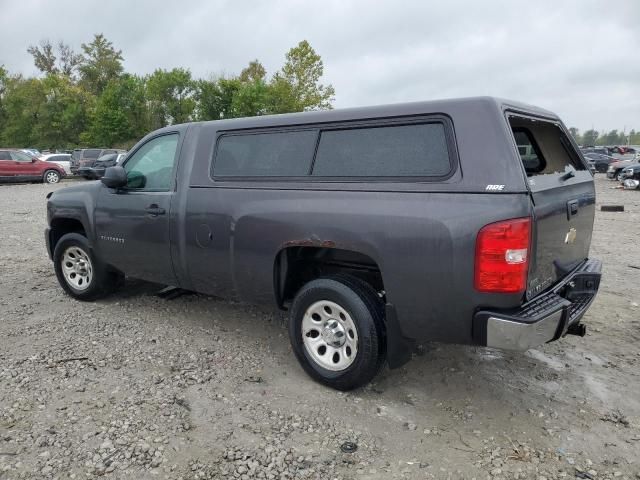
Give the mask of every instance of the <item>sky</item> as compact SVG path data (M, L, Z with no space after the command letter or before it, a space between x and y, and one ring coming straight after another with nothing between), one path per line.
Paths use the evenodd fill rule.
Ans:
M554 111L569 125L583 130L640 129L640 0L416 1L337 0L307 1L286 0L250 1L183 0L177 3L159 0L0 0L0 62L12 73L38 75L26 48L43 40L63 41L80 51L80 44L90 42L94 33L102 33L123 53L126 71L144 75L158 68L185 67L198 77L237 73L252 60L258 58L271 74L282 66L286 52L305 38L322 58L325 66L323 81L336 87L335 108L481 95L493 95L532 104Z

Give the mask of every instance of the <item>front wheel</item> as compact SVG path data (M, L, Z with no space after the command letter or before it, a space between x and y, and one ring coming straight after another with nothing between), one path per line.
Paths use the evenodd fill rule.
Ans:
M58 281L67 294L79 300L88 301L97 299L107 295L117 288L123 281L122 274L110 270L97 259L89 246L88 241L83 235L76 233L70 233L61 237L55 247L53 257L55 271Z
M380 371L386 356L386 350L383 303L373 288L367 284L353 277L344 274L310 281L298 292L291 308L289 324L289 336L295 354L305 371L318 382L339 390L350 390L366 384Z
M44 173L43 180L44 182L50 184L57 184L60 180L60 175L57 171L53 170L48 170Z

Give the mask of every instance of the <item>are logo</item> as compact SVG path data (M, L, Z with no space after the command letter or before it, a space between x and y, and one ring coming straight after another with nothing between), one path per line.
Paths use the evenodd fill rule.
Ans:
M488 191L500 191L504 190L505 186L505 185L494 184L490 184L486 186L485 190Z

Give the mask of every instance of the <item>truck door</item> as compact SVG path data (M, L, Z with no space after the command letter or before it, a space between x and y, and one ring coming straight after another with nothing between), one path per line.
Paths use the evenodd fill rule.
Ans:
M22 180L35 180L41 178L43 172L35 159L30 155L23 152L15 151L11 151L10 154L14 162L14 175Z
M98 197L95 213L96 244L100 259L130 276L167 285L176 285L170 250L170 223L172 200L175 194L175 172L178 155L179 133L167 133L151 138L129 155L123 166L127 174L127 186L120 189L110 189L103 185Z
M531 298L546 290L588 258L595 212L595 189L593 177L559 124L525 117L511 116L509 120L527 178L533 206L532 256L529 271L527 290L527 298Z

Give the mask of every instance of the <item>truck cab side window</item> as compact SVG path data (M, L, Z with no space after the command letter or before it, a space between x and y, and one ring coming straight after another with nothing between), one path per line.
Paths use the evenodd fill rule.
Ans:
M152 191L166 191L170 190L174 167L176 159L176 152L178 141L178 134L170 134L154 138L149 141L140 148L129 158L123 166L127 174L127 188L130 189Z
M528 176L553 175L562 175L569 171L585 170L585 167L563 132L557 125L548 122L532 121L512 116L509 120L522 162Z

